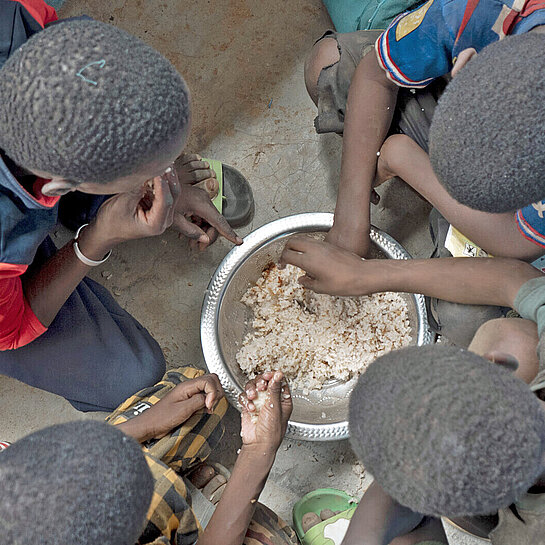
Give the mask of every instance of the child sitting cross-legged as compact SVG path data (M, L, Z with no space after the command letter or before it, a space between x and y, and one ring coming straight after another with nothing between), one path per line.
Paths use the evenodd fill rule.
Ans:
M118 304L111 293L85 275L108 259L110 252L125 241L158 236L172 225L203 249L220 233L235 244L243 243L212 203L208 192L194 185L191 173L210 174L205 162L182 159L178 167L174 164L182 154L191 128L191 101L188 86L171 62L143 41L114 26L91 20L70 20L53 23L54 11L39 0L35 0L33 14L48 9L50 16L39 24L19 19L23 9L14 2L0 2L0 31L9 20L19 29L36 30L31 37L8 42L9 58L0 46L0 301L0 373L67 398L77 409L110 411L135 392L158 381L165 372L165 360L159 345L147 330ZM50 237L59 216L78 229L75 238L58 250ZM102 205L92 213L68 195L75 192L91 199L98 196ZM206 183L218 184L211 177Z

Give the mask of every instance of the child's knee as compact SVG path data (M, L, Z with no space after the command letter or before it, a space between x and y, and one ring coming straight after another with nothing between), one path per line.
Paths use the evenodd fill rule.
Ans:
M139 369L139 372L134 375L132 380L133 384L132 388L133 390L131 395L145 388L153 386L162 380L166 371L166 362L162 359L155 359L148 362Z
M313 101L317 104L317 87L318 79L323 68L332 65L340 60L340 56L337 41L333 38L325 38L315 43L305 63L305 82L307 90Z
M396 160L404 149L408 149L416 143L408 136L404 134L395 134L388 137L382 145L377 163L378 182L385 181L397 175L395 162Z

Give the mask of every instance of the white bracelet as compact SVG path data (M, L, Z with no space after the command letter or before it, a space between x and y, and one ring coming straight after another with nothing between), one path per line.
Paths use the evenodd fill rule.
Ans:
M81 251L78 244L78 240L81 230L89 224L84 224L77 230L73 245L74 252L79 260L88 266L93 267L103 264L111 255L112 251L111 249L102 260L98 261L87 258Z

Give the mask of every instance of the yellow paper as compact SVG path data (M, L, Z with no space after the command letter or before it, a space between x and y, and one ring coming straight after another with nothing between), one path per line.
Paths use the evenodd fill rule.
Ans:
M447 248L454 257L494 257L475 244L450 224L445 241L445 248Z

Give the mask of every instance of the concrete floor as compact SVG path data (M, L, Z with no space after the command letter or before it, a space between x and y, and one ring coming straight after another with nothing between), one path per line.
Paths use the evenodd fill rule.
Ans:
M333 211L340 160L341 138L316 135L312 124L316 111L305 90L303 80L304 57L315 39L332 25L320 0L293 0L288 3L257 0L76 0L69 0L60 12L63 18L84 13L132 32L158 49L171 60L187 80L193 95L193 132L187 149L231 163L247 176L255 190L256 214L253 223L239 232L242 236L267 222L296 212ZM231 246L222 240L202 254L192 253L173 231L160 237L128 243L116 250L107 264L93 271L92 276L113 291L122 305L147 327L163 347L170 366L190 363L203 367L199 338L199 314L204 290L212 273ZM304 443L285 440L261 500L291 522L291 507L298 498L317 487L335 486L359 497L371 479L356 462L347 442L329 443ZM12 441L50 424L75 419L102 416L78 413L59 397L27 387L11 379L0 377L0 440ZM427 205L400 182L394 181L381 187L382 204L373 211L373 223L393 235L415 256L428 256L431 242L427 233ZM215 455L228 465L233 461L239 446L238 413L231 409L223 450ZM471 543L462 536L453 536L450 543ZM59 243L67 235L59 230Z

